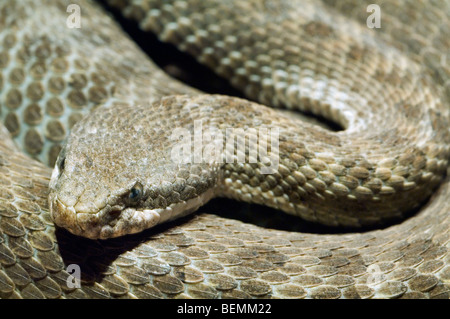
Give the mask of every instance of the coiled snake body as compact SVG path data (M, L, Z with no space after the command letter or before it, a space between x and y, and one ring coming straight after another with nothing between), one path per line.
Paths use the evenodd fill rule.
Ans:
M138 20L142 29L157 33L162 40L173 43L219 73L253 100L270 105L312 112L339 123L346 130L334 133L246 100L216 95L205 95L167 76L153 64L93 2L75 2L81 9L81 28L69 28L67 22L69 1L2 1L0 5L0 98L2 119L9 132L2 125L0 192L0 298L116 298L256 298L449 298L449 184L446 175L450 155L449 108L449 4L413 1L383 3L383 28L370 31L365 24L367 3L344 1L318 3L306 1L114 1L109 2L122 10L125 16ZM279 128L279 164L274 174L262 174L263 163L225 163L175 164L168 158L174 142L170 135L176 127L195 133L194 121L201 119L206 128ZM273 230L203 213L159 229L141 230L192 211L214 196L225 196L273 207L326 225L358 227L405 217L403 222L380 230L334 235L324 235ZM68 266L77 265L81 271L81 287L68 285ZM49 189L50 169L29 156L55 166ZM71 127L73 132L64 148L62 143ZM24 148L25 154L11 141L10 135ZM54 223L76 234L96 240L74 236ZM410 24L408 19L418 20L421 24Z

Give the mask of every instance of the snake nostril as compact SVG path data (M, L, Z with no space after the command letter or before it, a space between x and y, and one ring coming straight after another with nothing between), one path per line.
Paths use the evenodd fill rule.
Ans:
M119 210L113 210L108 213L107 224L108 224L113 227L115 226L119 219L120 214L121 216L121 211Z
M116 219L120 216L121 212L122 211L117 210L113 210L108 213L110 215L108 216L112 218L110 219Z

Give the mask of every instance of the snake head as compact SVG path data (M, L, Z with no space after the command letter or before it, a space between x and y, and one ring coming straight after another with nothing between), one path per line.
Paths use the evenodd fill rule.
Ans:
M154 130L149 126L148 117L142 116L149 108L120 104L113 107L100 107L75 125L55 164L50 184L49 205L55 224L68 230L74 234L93 239L105 239L139 232L161 223L192 212L213 196L213 175L206 165L181 165L170 160L170 139L167 133L172 130L165 128Z

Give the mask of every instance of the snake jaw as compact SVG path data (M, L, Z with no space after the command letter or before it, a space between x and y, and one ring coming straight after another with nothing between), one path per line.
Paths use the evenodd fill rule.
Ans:
M55 196L50 203L50 207L55 224L66 229L70 232L75 235L81 236L92 239L105 239L117 237L129 234L133 234L155 226L160 222L160 216L161 210L151 210L147 209L141 210L136 210L132 208L128 208L121 210L116 207L107 206L97 213L77 213L73 206L66 206ZM114 212L120 212L117 214Z
M105 205L102 209L95 213L85 212L77 212L74 206L65 205L56 194L51 195L50 200L50 208L55 224L66 229L73 234L91 239L108 239L137 233L155 226L161 223L185 216L195 211L215 195L215 189L210 189L201 195L186 201L177 202L163 208L146 208L138 209L131 207L125 207L121 205Z
M105 239L118 237L130 234L134 234L153 227L157 225L160 221L160 214L154 210L150 210L146 209L142 210L138 210L131 208L127 208L119 213L118 218L113 218L107 223L103 223L100 227L98 239ZM107 219L106 215L110 215L110 213L103 214Z

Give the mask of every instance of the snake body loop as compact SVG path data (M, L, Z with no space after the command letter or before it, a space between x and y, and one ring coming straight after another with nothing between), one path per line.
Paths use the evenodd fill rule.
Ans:
M127 17L138 21L142 30L150 31L193 56L232 83L253 102L225 96L206 95L169 77L149 60L99 6L89 1L75 1L82 10L81 28L68 28L67 21L69 1L47 1L39 5L32 1L1 1L0 8L0 99L2 125L0 151L0 298L169 298L173 297L230 298L449 298L450 269L448 255L450 217L448 199L450 192L447 174L450 155L448 43L450 8L419 1L381 3L383 28L369 31L365 23L367 4L351 1L180 1L108 1ZM171 135L176 128L193 135L195 121L200 119L204 128L225 136L227 128L241 129L252 135L250 128L279 128L279 160L275 173L262 174L265 164L225 162L175 163L170 155L177 141ZM330 235L290 232L263 228L203 212L169 224L162 223L189 214L217 195L264 205L325 225L361 227L401 219L400 223L379 230ZM339 124L344 130L334 133L260 104L315 113ZM67 285L71 263L81 267L81 287ZM55 166L52 176L49 168L30 157ZM420 25L408 23L409 19L421 21ZM228 148L218 158L227 158Z

